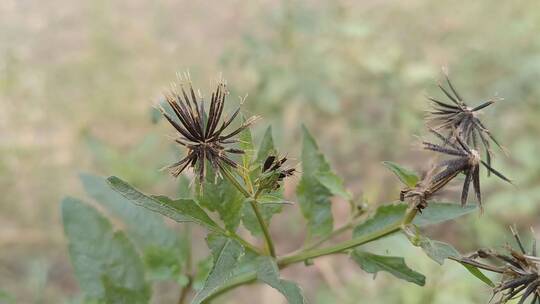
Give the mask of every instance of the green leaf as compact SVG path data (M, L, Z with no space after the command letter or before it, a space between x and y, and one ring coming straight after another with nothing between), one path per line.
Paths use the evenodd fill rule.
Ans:
M380 271L385 271L390 273L396 277L413 283L421 286L425 286L425 276L409 268L402 257L383 256L357 250L354 250L351 256L355 262L357 262L364 271L375 274Z
M276 263L271 257L266 256L262 256L257 258L257 279L265 283L274 288L284 295L287 300L289 304L302 304L306 303L306 302L301 289L296 283L286 280L280 279L279 275L279 271L278 267Z
M452 257L460 257L460 253L451 245L446 243L430 239L426 237L421 237L419 244L420 246L427 255L436 262L442 265L445 259Z
M388 168L390 170L399 178L402 183L411 188L415 187L419 180L419 178L417 174L413 171L409 169L402 167L399 165L393 162L387 161L382 162L382 164Z
M208 276L203 287L195 296L191 303L194 304L198 304L202 302L216 290L220 287L232 276L233 272L244 253L244 249L241 244L234 240L217 234L210 234L207 238L207 242L213 256L213 267Z
M281 212L283 205L282 203L283 199L281 193L276 193L274 194L268 194L262 195L258 198L259 206L261 213L265 223L269 224L271 219L274 214ZM253 209L250 204L244 204L242 213L243 211L242 222L246 229L250 231L252 235L257 237L262 235L262 231L259 223Z
M127 232L129 236L143 252L147 248L157 248L161 247L173 249L180 247L179 240L176 233L165 224L161 216L145 208L133 204L126 198L111 188L104 177L87 174L81 174L80 177L84 188L88 195L94 199L126 224Z
M413 221L413 223L419 226L424 226L436 224L446 221L454 219L470 213L477 209L476 205L469 205L462 207L461 204L455 203L446 203L434 202L432 201L428 203L428 207L424 209L421 214L417 215Z
M200 207L192 199L186 199L172 200L163 196L148 196L142 193L117 177L112 176L107 179L111 188L121 194L132 203L143 207L154 212L156 212L172 219L178 222L195 222L206 227L211 230L216 231L220 231L220 229L216 223L206 214L204 210Z
M486 284L491 287L495 287L495 284L483 273L476 267L468 264L463 263L459 263L462 265L472 274Z
M211 211L217 212L229 231L235 231L240 223L242 213L242 209L245 198L228 180L221 178L215 178L211 168L208 168L206 180L207 182L203 185L202 191L198 191L198 202L204 207Z
M256 162L259 163L263 163L268 155L275 152L274 144L272 134L272 127L268 126L265 132L257 153Z
M242 155L242 165L246 170L250 170L251 163L253 159L255 151L254 144L253 146L253 141L250 128L245 128L239 135L239 146L244 152ZM245 121L245 118L243 117L242 121Z
M407 204L403 203L399 203L395 204L388 204L380 206L372 217L356 226L353 233L353 237L358 237L377 231L388 228L394 225L398 225L402 221L407 209ZM439 223L457 218L476 210L476 206L467 206L463 207L459 204L445 203L429 202L428 207L424 209L422 213L418 214L413 221L414 224L421 227Z
M333 225L333 221L331 209L331 202L330 198L334 195L341 195L348 199L350 196L344 188L342 180L331 171L330 166L323 155L320 151L314 139L309 133L307 129L303 125L303 144L301 160L303 173L296 190L303 216L308 220L308 229L313 236L324 235L332 231Z
M353 232L353 237L355 238L364 236L374 232L382 230L388 228L397 224L401 222L405 214L407 208L406 204L400 204L389 204L380 206L375 212L373 216L362 223L356 226Z
M122 231L114 232L112 226L106 218L93 208L74 198L67 198L62 201L61 207L65 233L69 242L69 252L74 269L82 289L90 299L99 300L104 300L108 297L115 296L118 288L122 289L123 296L128 296L134 300L130 303L148 303L150 296L150 290L144 278L144 266L133 246ZM102 281L105 276L115 283L115 290L111 288Z

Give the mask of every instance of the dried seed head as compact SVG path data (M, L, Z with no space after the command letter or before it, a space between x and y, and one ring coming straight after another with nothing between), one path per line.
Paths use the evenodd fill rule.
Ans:
M228 148L227 145L238 142L234 137L239 133L253 124L258 118L257 116L251 117L233 131L225 133L239 113L239 108L228 117L223 117L224 108L226 97L229 93L224 80L218 83L216 90L212 93L208 112L205 107L205 103L200 93L196 95L190 81L179 85L180 89L175 88L165 95L167 102L173 111L175 118L171 117L165 110L161 109L164 116L180 135L175 141L186 148L188 152L186 156L179 161L167 167L172 175L176 177L188 167L195 169L200 183L204 182L206 173L205 166L207 161L217 173L227 167L237 168L237 164L228 154L241 154L245 152L240 149Z
M279 157L275 155L269 155L265 160L261 169L261 174L255 182L258 190L257 191L258 193L272 191L276 190L280 187L280 183L287 177L292 176L296 172L296 168L283 168L283 166L287 160L287 157Z
M477 107L471 107L466 104L461 96L454 87L446 72L445 75L446 82L449 89L446 89L443 84L439 83L439 88L452 103L446 103L437 99L432 97L428 97L432 104L433 109L429 114L427 119L428 125L438 131L441 131L448 134L448 138L453 142L453 138L460 137L465 143L478 150L481 143L485 150L487 164L491 166L491 159L493 155L490 145L490 141L494 143L504 151L502 147L485 126L478 118L480 111L501 99L491 98Z
M501 280L493 289L493 295L492 299L495 299L495 303L506 303L512 300L520 298L518 303L525 303L526 300L532 298L532 303L537 303L540 299L540 271L539 273L540 259L536 255L536 241L534 241L530 252L526 251L520 238L516 232L511 226L511 230L519 250L514 249L509 245L505 245L507 253L500 253L494 250L487 249L479 250L470 256L457 259L459 262L470 265L484 270L501 274ZM479 260L491 260L490 264Z

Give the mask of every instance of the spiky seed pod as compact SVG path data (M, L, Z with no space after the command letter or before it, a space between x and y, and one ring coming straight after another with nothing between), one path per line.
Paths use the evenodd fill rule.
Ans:
M464 173L465 177L461 198L461 204L464 205L467 203L468 193L471 181L480 207L482 208L481 192L480 187L480 163L490 172L507 182L511 183L511 181L503 175L481 159L477 150L470 148L466 142L459 136L455 137L455 142L450 141L442 135L433 129L429 130L444 143L441 145L435 144L425 141L423 143L424 149L434 151L446 155L454 157L437 164L441 171L432 177L432 182L436 184L444 181L448 182L448 179L452 179L460 173Z
M511 228L512 233L520 250L513 249L510 245L506 245L507 253L500 253L494 250L480 250L470 256L456 259L460 262L488 271L498 273L502 275L500 282L493 288L493 295L492 300L495 299L496 303L502 304L519 298L519 304L523 304L527 299L532 298L532 303L540 303L540 271L539 273L540 260L537 256L536 244L536 240L533 241L531 251L527 253L519 236L513 228ZM489 260L493 262L487 263L482 260Z
M490 140L494 142L498 147L504 150L499 143L481 121L478 117L481 110L495 103L496 99L489 100L475 107L469 107L464 101L461 96L454 87L447 74L445 74L445 79L450 90L445 89L441 83L437 84L444 94L453 104L449 104L432 97L428 97L432 104L433 108L428 117L428 124L436 130L448 132L448 138L455 142L454 138L459 137L470 146L477 150L479 149L479 139L485 150L487 164L491 166L491 160L493 153L490 146Z
M237 168L237 163L227 154L243 154L244 150L233 148L228 148L227 145L238 142L234 137L255 122L260 117L254 116L249 118L237 128L227 133L225 132L240 112L240 107L228 117L223 117L225 102L228 91L224 82L218 83L216 90L212 93L208 112L205 108L205 103L202 97L195 94L192 84L188 82L187 93L182 83L179 91L175 88L165 96L177 119L174 119L161 108L163 115L178 132L180 136L174 141L187 148L188 152L186 156L177 162L166 167L175 178L188 167L192 167L196 171L200 183L204 183L206 171L204 166L207 160L216 173L228 167Z
M288 159L285 157L280 157L273 155L269 155L265 160L261 169L261 174L255 182L259 193L266 191L271 191L279 189L281 183L285 178L293 175L296 170L295 168L283 168L283 166Z

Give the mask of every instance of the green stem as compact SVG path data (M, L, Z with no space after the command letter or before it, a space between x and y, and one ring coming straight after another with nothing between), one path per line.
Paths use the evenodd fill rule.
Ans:
M411 205L406 213L402 222L402 227L404 227L411 223L414 219L418 212L418 208L414 207L416 206Z
M256 200L249 200L250 204L254 212L259 223L264 236L268 251L272 257L276 257L274 245L270 233L268 229L268 225L266 224L262 215L259 208L258 203Z
M250 198L252 196L251 195L238 181L227 168L223 167L222 166L220 171L246 198Z
M346 224L339 228L338 228L331 233L323 237L317 241L305 247L303 250L310 250L316 248L327 241L340 234L348 230L353 227L353 224L354 223L350 222Z
M375 240L398 231L401 229L401 223L399 222L378 231L373 232L335 245L324 248L309 250L301 252L300 253L287 256L278 259L278 264L280 267L285 267L288 265L307 260L322 256L327 255L338 253L364 244Z
M238 181L231 173L228 169L222 167L221 171L228 180L248 199L252 208L261 227L269 253L272 257L276 257L275 251L272 239L269 232L268 227L263 218L259 208L258 203L255 195L255 199L252 199L250 192L243 187ZM239 239L244 240L242 239L236 235ZM255 252L259 252L256 249Z
M358 238L343 242L336 245L324 248L304 251L297 254L294 254L277 259L278 267L281 269L285 268L293 264L318 257L325 255L340 253L345 250L353 248L367 243L373 241L390 234L399 231L401 227L401 223L399 222L379 231L376 231ZM255 281L257 277L255 272L248 272L246 273L235 277L215 291L207 300L211 300L228 291L242 285L251 283Z

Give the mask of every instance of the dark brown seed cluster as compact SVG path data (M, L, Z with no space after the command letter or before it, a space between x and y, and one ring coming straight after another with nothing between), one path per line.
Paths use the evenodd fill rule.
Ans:
M484 166L489 172L506 181L511 181L491 166L491 151L488 138L498 144L477 116L478 111L490 105L494 101L489 101L475 108L469 108L454 88L447 75L446 79L452 94L441 85L438 85L444 93L455 105L447 104L433 98L429 98L436 106L435 110L428 119L432 126L429 131L442 142L438 145L427 141L422 142L424 149L436 152L451 157L437 163L414 188L407 188L401 191L400 199L412 201L420 211L427 206L427 201L435 194L462 172L465 176L461 197L461 204L466 205L470 186L472 183L480 209L482 211L482 203L480 185L480 165ZM478 148L478 137L486 150L486 161L482 160Z
M501 281L494 287L492 300L496 303L506 303L510 301L520 299L517 303L522 304L530 298L533 304L540 303L540 276L539 272L540 258L537 257L536 240L533 241L531 251L527 252L519 236L514 229L511 229L519 250L515 250L510 245L506 245L507 253L500 253L494 250L480 250L468 257L457 259L462 263L470 265L488 271L501 274L502 276ZM489 260L489 263L484 262L483 260Z
M283 168L283 166L288 159L285 157L280 157L273 155L269 155L265 160L261 169L261 174L257 180L255 181L258 186L258 192L269 191L276 190L280 188L280 183L287 177L291 176L295 173L296 169L294 168Z
M455 138L459 137L466 140L464 141L475 149L479 150L479 141L483 146L486 153L486 162L491 165L492 151L490 145L490 140L494 142L497 146L501 147L497 140L496 140L478 117L481 110L495 103L495 99L489 100L475 107L469 107L455 88L446 73L445 78L450 91L444 88L441 83L437 84L444 94L453 104L449 104L432 97L427 98L432 102L433 110L429 112L428 123L436 130L454 132L457 134L447 134L449 138Z
M174 89L165 96L168 103L174 112L176 120L171 117L165 110L161 109L164 116L180 135L175 141L179 144L187 148L188 152L186 156L177 162L167 167L175 178L188 167L195 168L200 184L205 181L205 164L206 160L212 166L215 172L219 172L228 167L237 168L237 163L227 155L231 154L243 154L244 150L233 148L228 148L227 145L235 143L239 140L233 138L256 121L259 117L255 116L248 119L237 128L227 133L225 131L239 114L239 108L228 117L222 118L226 97L228 93L225 83L220 82L211 96L209 111L205 110L205 103L202 97L196 95L190 81L186 92L184 85L180 85L180 91Z

